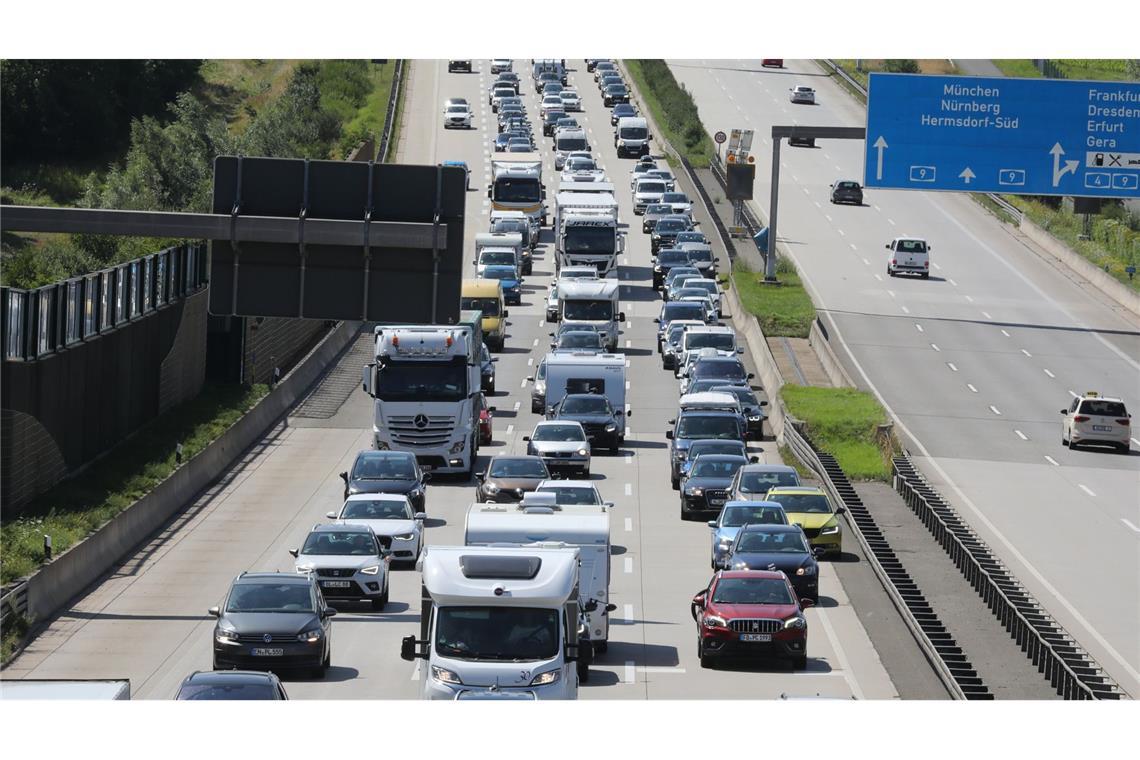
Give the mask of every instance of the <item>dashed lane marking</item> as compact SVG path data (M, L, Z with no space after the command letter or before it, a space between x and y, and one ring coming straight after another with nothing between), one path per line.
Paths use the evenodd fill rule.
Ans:
M977 388L973 385L967 382L967 386L970 391L974 393L978 393L978 392Z
M1078 487L1088 495L1095 498L1096 494L1084 484L1078 484Z
M1014 429L1014 431L1016 435L1024 441L1025 441L1029 440L1027 436L1022 432L1019 430Z

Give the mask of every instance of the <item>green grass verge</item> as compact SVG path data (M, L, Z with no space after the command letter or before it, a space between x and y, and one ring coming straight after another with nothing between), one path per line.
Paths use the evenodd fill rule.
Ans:
M6 664L13 655L30 628L30 622L22 615L12 614L9 619L7 626L2 633L2 640L0 640L0 663Z
M1042 74L1029 59L993 59L992 61L1001 71L1004 75L1009 77L1032 78L1040 78Z
M754 273L738 259L734 265L732 280L745 309L758 318L763 333L768 337L807 337L816 314L814 307L794 268L787 265L778 268L780 285L764 284L762 273Z
M16 514L6 511L0 524L0 582L5 583L30 574L43 562L43 535L52 535L54 553L58 555L88 535L152 489L175 470L175 444L182 442L184 463L220 436L268 392L268 386L257 385L250 389L229 385L207 385L198 397L171 410L149 424L78 475L53 487Z
M802 481L808 482L813 481L818 481L819 477L815 472L805 466L796 456L790 447L786 445L780 445L778 448L783 463L794 468Z
M1136 68L1130 70L1128 61L1123 59L1048 59L1066 79L1080 80L1128 81L1137 79ZM1000 69L1005 76L1028 78L1042 78L1042 74L1030 59L996 59L992 62Z
M707 168L713 151L712 141L700 119L696 105L691 96L677 81L664 61L659 59L626 59L624 63L655 122L673 149L686 157L695 168Z
M808 435L818 448L833 455L849 478L856 480L888 480L890 475L889 454L877 443L876 436L878 426L888 421L887 414L872 395L852 388L825 388L787 384L782 387L780 394L789 413L794 417L804 421Z
M345 138L342 142L342 158L346 156L358 142L366 137L372 137L377 145L384 127L387 115L387 102L391 91L392 81L395 71L395 61L384 64L373 64L368 76L372 86L363 103L357 110L356 114L345 123ZM351 142L345 150L345 143Z

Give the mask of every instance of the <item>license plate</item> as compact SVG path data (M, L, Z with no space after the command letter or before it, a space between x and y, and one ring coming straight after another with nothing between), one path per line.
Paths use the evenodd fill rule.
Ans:
M751 633L744 633L739 636L742 642L771 642L771 634Z
M284 651L283 648L252 648L251 651L252 656L277 657L283 656Z
M1107 432L1111 432L1112 428L1111 426L1099 425L1093 425L1092 428L1095 431Z
M422 471L428 472L432 471L434 468L434 466L429 464L421 464L420 466Z
M327 588L346 588L350 587L350 581L321 581L320 586Z
M725 503L725 499L719 499L713 498L709 499L709 503L714 506L721 506Z

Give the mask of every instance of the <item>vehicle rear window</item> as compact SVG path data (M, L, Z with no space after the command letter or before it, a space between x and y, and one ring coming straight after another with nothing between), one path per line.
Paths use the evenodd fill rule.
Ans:
M669 302L665 307L663 314L662 321L667 322L676 319L686 319L699 320L703 321L705 315L705 311L702 304L695 302Z
M1127 416L1125 405L1121 402L1098 399L1099 400L1086 400L1082 402L1079 413L1089 415L1109 416L1122 418Z
M760 507L741 506L737 507L726 507L724 513L722 521L722 527L741 527L748 524L787 524L786 516L782 509L771 507Z
M666 189L664 182L654 181L643 181L638 183L637 190L638 193L664 193Z
M793 470L788 472L745 472L741 474L740 483L741 490L752 493L766 493L771 488L783 486L799 486L798 477Z
M917 240L899 240L896 248L897 250L912 253L925 253L927 249L925 241Z
M270 683L259 684L245 683L231 683L229 684L189 685L183 688L178 695L178 700L271 700L280 698L275 689Z

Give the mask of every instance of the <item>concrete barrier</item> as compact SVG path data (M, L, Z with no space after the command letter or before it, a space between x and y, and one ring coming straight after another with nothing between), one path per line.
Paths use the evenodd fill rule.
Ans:
M734 286L726 289L724 294L731 311L733 325L738 335L742 337L756 365L760 380L769 401L766 411L770 427L778 442L782 443L786 412L780 399L779 392L785 382L755 316L745 310Z
M331 362L359 331L361 322L341 322L296 365L269 394L218 438L185 463L152 490L92 534L40 568L27 580L28 618L38 623L46 621L110 570L184 508L220 476L289 409L318 378Z
M1140 292L1133 290L1099 268L1040 226L1023 216L1019 228L1025 235L1048 253L1066 265L1076 273L1083 277L1108 296L1136 315L1140 317Z
M819 359L833 386L838 387L856 387L854 383L838 358L830 342L826 328L818 316L812 323L809 334L809 344Z

